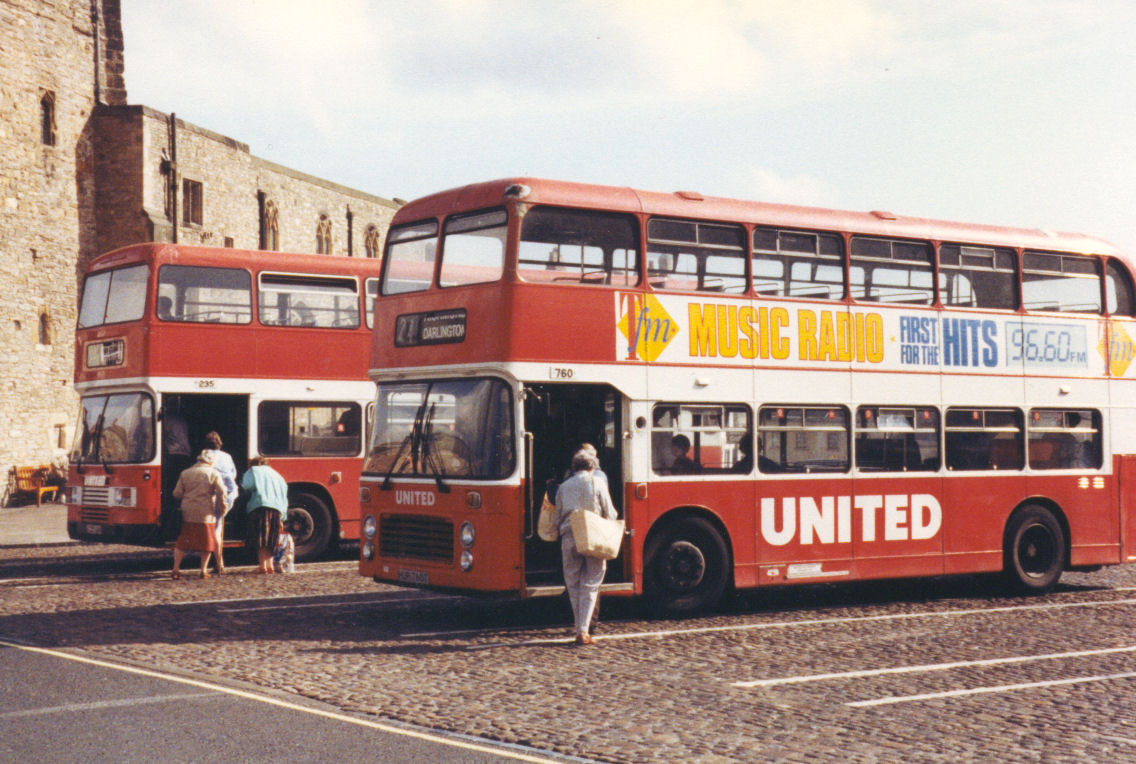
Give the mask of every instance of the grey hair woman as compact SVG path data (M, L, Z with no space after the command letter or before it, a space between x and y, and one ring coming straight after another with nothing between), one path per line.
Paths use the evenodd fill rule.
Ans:
M597 480L595 474L599 464L595 455L581 449L573 456L571 464L572 476L559 486L556 495L556 518L560 534L564 579L573 612L576 645L593 645L588 628L606 570L606 561L577 553L569 516L575 511L592 511L614 520L618 515L609 494L606 480Z

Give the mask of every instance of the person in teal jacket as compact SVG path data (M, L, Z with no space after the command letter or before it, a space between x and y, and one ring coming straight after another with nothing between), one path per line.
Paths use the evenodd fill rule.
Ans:
M260 572L266 574L274 572L273 557L288 507L288 484L277 471L269 466L267 458L258 456L251 460L249 469L242 477L241 486L251 493L245 510L249 513L249 527L256 544Z

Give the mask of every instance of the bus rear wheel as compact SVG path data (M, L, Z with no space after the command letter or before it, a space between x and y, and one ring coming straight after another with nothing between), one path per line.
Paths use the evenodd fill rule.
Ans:
M292 529L295 548L295 558L297 562L313 559L326 550L330 540L332 527L331 514L326 504L317 496L303 491L289 496L289 506L286 519Z
M718 531L708 522L700 518L687 518L664 530L659 537L650 544L646 560L644 585L649 607L658 614L672 616L688 615L712 608L720 602L729 582L729 557L726 545Z
M1041 506L1031 505L1014 514L1007 525L1004 554L1004 572L1009 583L1020 592L1027 594L1043 594L1052 590L1056 585L1065 567L1066 551L1064 534L1061 526L1051 511Z

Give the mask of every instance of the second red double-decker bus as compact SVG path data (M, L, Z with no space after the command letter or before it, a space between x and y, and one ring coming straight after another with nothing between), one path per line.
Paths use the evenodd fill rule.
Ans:
M360 484L364 518L360 572L377 580L473 592L537 595L559 592L559 548L535 537L535 518L546 480L562 478L574 449L593 442L628 530L621 558L609 566L607 590L646 595L662 612L683 613L714 605L730 588L999 571L1028 592L1048 591L1065 571L1136 560L1136 304L1132 261L1102 241L1083 236L908 218L884 212L845 212L531 179L513 179L474 185L427 197L401 207L388 234L369 372L377 384L374 434Z
M298 559L312 558L340 539L359 538L357 484L374 386L365 378L372 306L378 278L378 260L146 243L114 251L92 261L85 274L76 340L76 386L82 400L66 493L71 538L158 546L173 541L178 503L170 496L179 474L205 446L204 434L216 430L241 473L252 455L266 455L289 483L289 517L295 530ZM238 543L245 538L241 503L227 516L226 537Z

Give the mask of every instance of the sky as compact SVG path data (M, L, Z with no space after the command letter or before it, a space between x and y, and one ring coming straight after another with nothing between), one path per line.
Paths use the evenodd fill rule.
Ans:
M903 215L1087 233L1136 252L1136 3L1120 0L440 0L122 0L128 102L146 105L248 144L259 157L386 198L410 199L469 183L520 175L854 210L884 209Z

